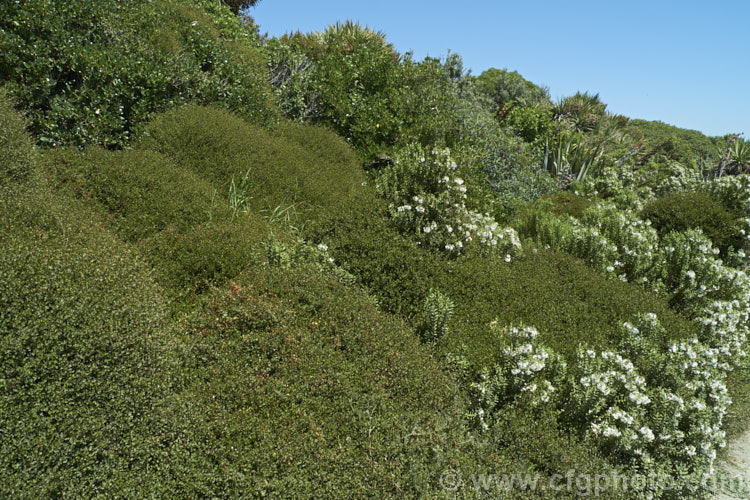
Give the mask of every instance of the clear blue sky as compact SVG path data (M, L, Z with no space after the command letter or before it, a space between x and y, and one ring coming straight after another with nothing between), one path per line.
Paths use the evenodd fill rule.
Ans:
M262 0L249 11L264 32L277 36L298 30L305 32L320 30L337 21L352 20L384 32L399 52L413 51L416 58L445 56L449 50L461 54L465 66L477 75L489 67L513 69L535 83L548 86L554 99L580 91L597 92L612 112L636 118L660 121L712 135L741 132L750 137L750 0L618 1L507 0L458 2L411 0L382 0L374 2L351 0Z

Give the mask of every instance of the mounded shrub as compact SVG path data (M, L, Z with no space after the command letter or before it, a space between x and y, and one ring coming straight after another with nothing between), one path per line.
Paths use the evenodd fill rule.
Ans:
M724 254L730 246L741 248L744 242L742 236L738 233L737 218L734 214L707 192L680 192L653 199L646 204L640 214L641 218L649 220L662 237L672 231L683 232L690 229L700 229Z
M76 197L93 202L104 210L112 227L126 240L136 241L168 228L184 232L197 225L213 218L221 220L229 217L229 208L225 192L217 194L210 183L198 176L189 169L177 164L165 155L149 151L109 151L99 148L90 148L84 151L67 150L51 153L47 162L59 188L72 192Z
M199 292L211 285L219 286L237 275L245 268L263 263L264 254L258 245L269 235L270 227L266 220L252 213L247 213L234 218L205 223L186 231L167 229L142 242L143 251L154 267L159 282L178 293Z
M294 207L294 211L304 220L326 211L344 211L363 181L363 174L352 154L335 134L318 128L300 127L288 124L279 128L277 135L250 124L228 112L213 108L190 105L157 116L145 129L141 147L162 152L219 188L228 187L232 178L247 175L250 184L249 194L252 198L248 205L253 211L270 213L277 207Z
M185 477L177 477L181 496L215 496L235 492L239 494L303 497L406 495L438 494L441 488L436 479L454 458L470 471L479 460L504 462L500 450L487 450L483 458L471 456L470 448L460 442L461 407L454 398L455 384L442 370L439 362L399 320L380 312L366 293L303 266L291 269L256 267L206 297L204 307L186 320L183 361L186 384L185 398L195 414L191 455L193 462Z
M33 143L26 130L28 122L22 114L15 109L13 101L4 87L0 87L0 185L8 183L24 181L29 175L36 156Z
M164 340L166 306L145 262L104 227L80 204L33 189L12 197L0 197L0 339L0 388L0 427L3 433L0 448L0 494L4 497L91 497L118 494L140 498L151 484L156 484L169 466L169 447L172 440L169 419L164 417L164 403L168 397L170 379L165 372L168 362Z

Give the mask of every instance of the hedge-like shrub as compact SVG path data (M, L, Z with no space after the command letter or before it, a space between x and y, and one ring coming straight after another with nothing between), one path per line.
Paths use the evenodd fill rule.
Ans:
M159 115L145 128L141 147L162 152L210 182L221 191L229 187L232 178L247 175L251 200L248 204L249 209L268 215L277 207L293 208L302 221L322 212L344 210L363 181L363 174L350 149L334 134L323 129L290 125L281 126L275 134L253 125L228 112L217 109L190 105Z
M62 197L49 197L43 191L29 190L14 197L0 197L0 317L0 369L3 374L0 384L0 426L3 438L0 447L0 494L4 497L90 497L120 494L136 497L145 496L150 484L157 484L169 465L171 434L167 418L162 420L170 382L164 337L166 306L145 262L107 230L85 208Z
M59 187L81 199L93 202L93 206L104 210L112 227L126 240L137 241L165 229L184 232L201 223L214 219L222 220L230 216L226 190L218 191L208 182L164 155L149 151L108 151L101 148L90 148L84 151L64 150L49 154L47 163Z
M25 181L28 176L36 157L33 143L26 130L28 122L24 116L14 108L15 104L4 87L0 87L0 185L8 183Z
M744 240L738 231L736 216L707 192L698 192L680 192L653 199L646 204L641 212L640 216L644 219L650 220L654 228L663 236L672 231L683 232L690 229L700 229L724 254L731 245L738 249L743 246Z

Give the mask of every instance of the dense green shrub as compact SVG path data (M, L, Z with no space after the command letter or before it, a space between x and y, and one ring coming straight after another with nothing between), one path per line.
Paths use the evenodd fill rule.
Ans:
M706 236L725 254L729 247L742 248L744 239L739 233L737 225L737 217L719 202L710 193L700 192L680 192L653 199L646 204L640 214L643 219L649 220L661 236L665 235L672 231L684 232L689 229L701 229Z
M467 346L466 357L476 369L493 361L496 352L486 326L497 317L502 325L522 323L535 326L549 335L550 345L570 362L575 359L575 348L579 342L586 341L597 347L605 347L619 338L618 324L638 313L655 312L672 335L681 338L696 332L697 326L671 310L665 298L647 293L635 285L609 279L576 258L564 254L540 250L536 252L527 251L509 264L500 256L470 254L453 260L420 247L381 223L383 209L363 198L361 206L326 223L320 223L308 228L312 240L326 242L333 257L372 290L385 310L403 315L417 325L424 321L423 303L431 288L437 289L451 298L455 305L451 332L441 343L445 352L458 351L461 343Z
M409 53L401 57L386 40L384 34L351 22L333 24L322 31L304 35L300 33L267 43L269 66L279 105L293 119L310 119L330 126L349 141L364 158L371 159L387 153L394 146L416 141L424 145L441 144L452 137L455 121L452 114L455 98L438 60L429 58L419 62L413 60Z
M543 150L527 144L510 129L500 127L492 114L480 105L463 102L456 111L459 118L458 141L454 150L457 161L462 165L468 166L477 171L473 176L476 180L471 184L476 188L484 184L495 209L493 214L498 220L512 216L521 206L547 193L559 190L558 183L542 168Z
M28 122L22 114L15 110L13 101L4 87L0 87L0 184L23 181L28 177L36 156L33 143L26 130Z
M550 105L549 89L545 87L540 87L522 77L517 71L500 70L495 68L489 68L477 77L479 88L492 98L496 107L502 107L512 102L522 106Z
M591 204L591 201L570 191L565 191L559 193L546 195L541 198L552 203L552 213L559 216L562 215L569 215L577 218L581 217Z
M179 165L164 155L150 151L110 151L99 148L89 148L84 151L72 150L59 150L49 154L47 163L59 189L64 189L78 198L89 201L103 208L111 225L127 240L139 240L168 228L183 232L212 218L221 219L229 217L229 209L226 191L217 193L210 183L198 176L188 168Z
M438 362L400 322L382 313L363 292L304 266L292 269L256 268L208 296L204 307L186 321L182 367L186 376L186 397L191 406L200 408L192 434L194 465L178 479L184 496L220 496L228 494L308 497L438 494L441 488L436 479L453 458L471 471L474 460L460 441L460 407L453 398L456 386L442 371ZM503 458L497 450L487 450L486 463Z
M201 292L211 285L220 286L248 267L261 264L263 260L263 253L258 247L267 237L270 230L268 222L256 214L248 213L236 218L204 223L185 231L169 228L142 242L142 248L149 261L154 267L159 282L178 293Z
M552 118L552 114L548 106L537 105L523 107L519 106L513 107L503 121L504 124L510 127L520 135L525 142L541 145L552 136L555 130L555 123Z
M163 413L170 382L164 337L166 306L145 262L118 239L83 206L60 196L52 197L40 190L29 189L11 197L0 197L0 367L3 374L0 393L0 426L3 438L0 447L0 494L5 497L89 497L116 494L140 497L169 467L171 433Z
M22 2L4 2L0 8L0 37L3 49L0 53L0 80L6 81L21 105L29 111L33 132L44 145L97 143L117 148L127 143L134 128L152 113L185 102L215 103L231 109L254 122L273 120L275 113L265 75L264 59L252 45L258 39L251 25L246 26L226 8L180 1L108 0L93 2L83 0L63 1L30 0Z
M344 210L364 180L362 171L348 146L334 134L323 129L285 124L272 133L249 123L230 113L219 109L189 105L157 116L145 127L141 147L162 152L217 187L219 193L227 192L232 179L247 175L249 184L248 195L252 197L246 208L269 215L278 207L293 208L301 222L323 212Z

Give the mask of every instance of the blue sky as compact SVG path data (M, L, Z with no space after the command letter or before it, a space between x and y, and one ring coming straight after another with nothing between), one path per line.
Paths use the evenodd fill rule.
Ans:
M335 0L262 0L249 11L264 32L277 36L298 30L305 32L320 30L337 21L353 20L386 33L388 39L400 52L413 51L416 57L443 57L450 51L461 54L465 66L477 75L489 67L513 69L535 83L548 86L554 99L580 91L598 93L611 112L637 118L660 121L712 135L741 132L750 137L750 0L620 1L506 0L450 2L438 0L382 0L375 2Z

